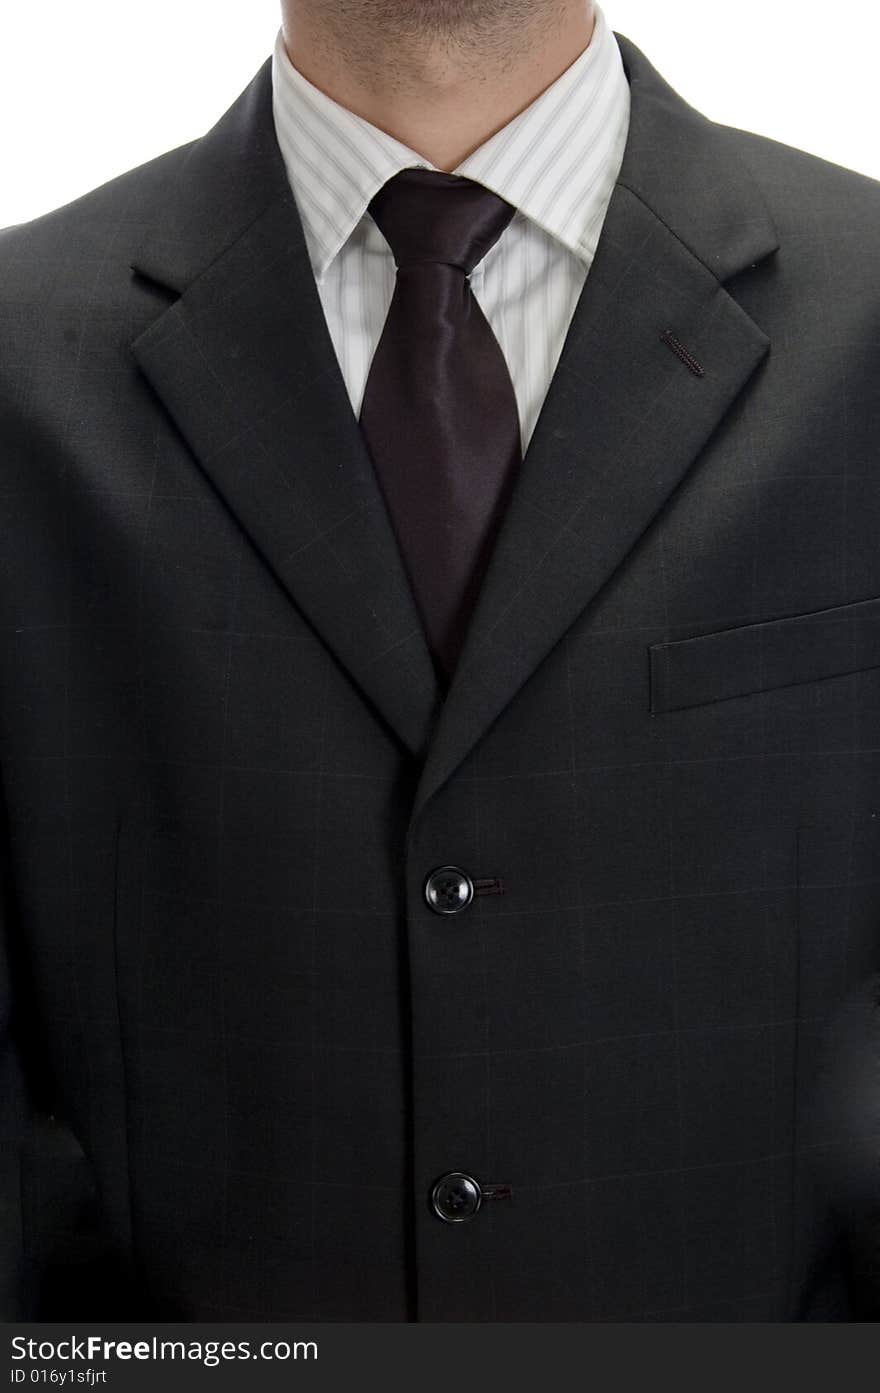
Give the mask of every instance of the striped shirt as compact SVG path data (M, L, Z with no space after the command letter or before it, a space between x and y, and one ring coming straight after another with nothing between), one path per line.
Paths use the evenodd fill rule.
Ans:
M526 450L554 372L578 298L591 265L610 197L620 169L629 125L630 93L616 39L598 6L590 44L546 90L451 172L477 181L513 205L518 210L496 243L473 270L470 285L498 340L509 369L519 409L522 449ZM277 138L297 206L328 327L355 414L358 418L367 376L393 295L396 269L391 249L367 210L373 195L404 167L436 168L429 161L315 87L289 60L279 28L272 57L273 112Z

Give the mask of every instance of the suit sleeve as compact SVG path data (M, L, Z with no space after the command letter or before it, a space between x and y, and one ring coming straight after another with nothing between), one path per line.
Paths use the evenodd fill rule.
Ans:
M148 1314L131 1273L128 1259L109 1235L94 1169L71 1125L59 1114L46 1043L42 1037L23 931L14 893L10 836L0 777L0 1322L139 1319Z
M21 1055L16 1039L12 982L13 918L7 829L3 818L0 822L0 969L0 1320L9 1321L24 1319L22 1279L21 1157L28 1126L28 1108Z
M850 1301L857 1321L880 1321L880 973L866 981L848 1000L835 1021L834 1042L825 1084L824 1106L831 1121L829 1134L837 1139L831 1150L831 1199L844 1246Z

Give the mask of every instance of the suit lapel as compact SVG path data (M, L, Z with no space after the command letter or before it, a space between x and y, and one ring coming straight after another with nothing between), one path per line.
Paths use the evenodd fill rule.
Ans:
M413 821L567 630L589 607L679 485L723 416L766 356L770 342L721 282L773 252L779 244L761 195L719 128L688 107L665 83L633 44L617 35L631 89L631 123L624 159L594 258L489 564L457 670L436 727L416 795ZM661 339L669 329L705 371L698 377Z
M202 467L288 594L350 676L422 766L414 814L453 772L573 622L586 610L656 517L768 350L768 339L725 288L724 281L776 249L776 236L761 196L723 131L689 108L663 81L635 46L618 34L632 97L630 134L598 248L495 547L456 674L443 702L390 521L336 359L274 131L269 60L219 123L192 147L166 202L162 227L149 231L132 265L175 297L131 346L136 359ZM705 370L698 378L660 339L669 328Z
M177 297L131 344L135 358L200 465L300 611L410 752L423 759L441 694L400 554L335 354L311 268L301 224L274 134L271 110L270 61L208 135L194 143L178 183L168 191L163 228L150 231L132 262L133 269Z

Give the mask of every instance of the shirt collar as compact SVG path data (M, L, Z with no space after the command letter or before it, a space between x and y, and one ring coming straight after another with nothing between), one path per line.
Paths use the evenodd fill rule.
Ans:
M592 259L608 200L619 172L629 123L629 89L616 39L597 5L594 30L589 46L536 100L474 151L453 172L479 182L509 202L589 264ZM316 88L289 60L279 28L272 57L272 95L276 135L301 218L315 277L320 281L358 223L378 190L404 167L434 168L430 161Z

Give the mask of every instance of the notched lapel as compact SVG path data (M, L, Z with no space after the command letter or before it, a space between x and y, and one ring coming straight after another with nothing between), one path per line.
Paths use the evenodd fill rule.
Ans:
M631 92L631 123L624 160L593 262L495 547L450 690L443 699L381 492L345 387L313 278L301 224L274 134L269 61L213 130L193 145L162 213L132 265L180 297L131 344L134 354L198 461L302 613L422 767L412 818L458 766L570 626L584 613L668 501L768 352L769 341L725 287L725 281L771 254L779 244L763 198L725 131L686 106L630 42L618 34ZM668 329L705 370L697 377L660 337Z
M390 522L335 354L308 257L302 228L271 125L269 70L266 65L236 105L195 147L168 228L149 236L132 265L137 272L180 292L178 297L131 345L135 358L201 466L301 612L407 748L420 760L424 756L440 697L433 666ZM237 203L229 194L239 165L249 173L246 191ZM221 196L224 237L218 250L217 203Z
M587 609L668 501L770 349L769 339L726 289L722 281L776 251L778 239L761 194L729 143L728 134L685 105L628 40L618 36L631 91L631 122L623 166L608 209L599 244L495 546L465 642L417 790L414 815L451 774L567 630ZM661 337L668 329L705 371L698 377Z

